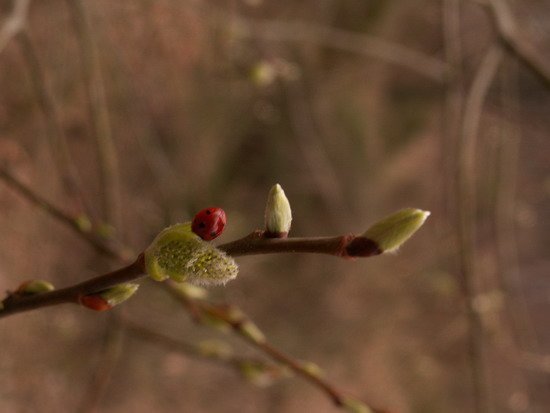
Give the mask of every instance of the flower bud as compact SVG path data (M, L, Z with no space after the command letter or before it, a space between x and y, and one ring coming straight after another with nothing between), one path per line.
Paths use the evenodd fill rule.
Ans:
M135 293L139 287L139 284L129 283L123 283L125 284L120 284L108 289L92 294L81 296L79 299L80 304L90 309L97 311L106 311L123 302L130 298Z
M284 238L287 236L291 226L292 216L291 208L288 200L282 188L278 183L271 188L269 192L265 212L265 227L266 231L265 236L273 238Z
M374 410L369 407L362 402L355 399L349 398L347 398L343 400L343 406L342 406L346 412L351 413L374 413Z
M227 343L219 340L203 340L198 345L198 349L201 355L212 358L223 360L229 360L233 355L233 350L231 346Z
M52 291L56 288L49 282L42 280L31 280L22 283L18 288L16 292L20 294L27 295L37 294Z
M234 260L224 252L204 241L192 232L190 223L177 224L167 228L159 234L145 252L145 263L148 274L157 281L162 281L170 278L177 282L185 281L197 284L208 285L224 284L238 275L238 267Z
M371 226L363 235L363 237L374 242L382 253L394 251L397 249L421 227L431 212L412 208L407 208L390 215Z

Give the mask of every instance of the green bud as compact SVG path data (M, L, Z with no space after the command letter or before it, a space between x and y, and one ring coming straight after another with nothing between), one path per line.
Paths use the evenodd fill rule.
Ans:
M233 350L231 346L225 342L218 340L205 340L199 343L198 347L200 354L206 357L214 358L222 360L226 360L230 359L233 355Z
M277 74L276 67L275 69L274 65L266 61L261 61L252 68L251 74L251 78L254 83L259 86L263 87L271 85L276 80Z
M30 295L35 294L43 293L51 291L55 289L53 285L50 282L42 280L33 280L27 281L22 283L18 288L17 293Z
M320 378L324 377L324 373L320 366L312 362L308 361L300 363L302 364L303 371L304 370L312 376Z
M187 283L183 282L184 283L172 284L172 286L179 294L185 298L197 299L202 300L206 299L208 296L208 291L202 287Z
M292 216L291 208L288 200L282 188L278 183L271 188L269 192L265 212L265 227L267 236L275 238L283 238L287 236L291 226Z
M272 368L264 363L251 360L243 360L239 365L239 369L243 377L250 382L255 385L259 387L267 387L273 384L277 377L273 373Z
M75 222L79 229L84 232L90 232L92 228L92 224L90 220L86 215L82 214L75 218Z
M244 336L245 336L255 343L262 343L266 342L266 338L262 331L258 328L256 324L255 324L249 320L245 320L240 327L240 330Z
M162 281L170 278L177 282L188 282L205 285L215 285L224 284L238 275L238 268L233 258L203 240L191 231L191 223L185 223L171 226L162 231L155 239L145 252L145 263L148 274L157 281Z
M107 302L109 306L113 307L125 301L131 297L135 293L139 287L139 285L134 283L123 283L125 284L120 284L103 291L98 294L101 298Z
M391 252L397 249L421 227L431 212L412 208L407 208L390 215L371 226L362 236L374 242L382 252Z
M369 407L362 402L355 399L350 398L346 398L343 402L342 406L345 410L346 411L350 413L374 413L374 410Z

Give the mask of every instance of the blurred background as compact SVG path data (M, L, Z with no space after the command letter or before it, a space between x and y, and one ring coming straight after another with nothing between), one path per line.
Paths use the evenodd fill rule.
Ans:
M240 275L235 281L210 291L212 301L236 304L258 324L272 345L296 358L316 363L337 387L392 412L550 412L550 287L548 254L550 191L549 159L550 101L550 3L544 0L502 1L421 0L416 2L372 0L275 1L267 0L76 0L18 1L0 0L0 164L39 195L76 217L87 216L101 236L119 239L141 252L163 227L190 219L201 207L222 206L229 217L226 232L217 243L230 241L262 227L266 195L272 184L281 183L293 207L292 236L313 236L361 233L372 223L395 210L409 206L433 211L427 223L397 254L352 261L319 255L274 255L239 257ZM157 340L146 340L115 324L112 315L65 305L13 316L0 321L0 412L339 412L319 389L296 377L248 381L233 368L191 357ZM42 278L64 287L121 265L96 253L72 231L0 181L0 290L13 290L25 279ZM182 306L151 281L144 281L137 296L111 312L156 332L193 343L216 339L228 343L238 355L264 357L237 337L194 324Z

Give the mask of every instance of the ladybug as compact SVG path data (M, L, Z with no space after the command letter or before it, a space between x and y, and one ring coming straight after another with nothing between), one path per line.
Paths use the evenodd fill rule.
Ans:
M215 239L223 232L226 222L226 215L223 209L216 207L209 207L198 212L195 216L192 222L192 231L204 240L209 241Z

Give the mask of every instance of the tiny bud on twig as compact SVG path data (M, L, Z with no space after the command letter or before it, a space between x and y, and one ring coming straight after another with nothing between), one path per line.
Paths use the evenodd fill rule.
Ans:
M53 285L50 282L42 280L31 280L22 283L15 292L23 295L29 295L43 293L51 291L55 289Z
M407 208L390 215L379 221L369 228L362 236L363 237L374 242L383 253L395 251L421 227L431 212L412 208Z
M290 230L292 218L292 214L290 204L282 188L279 184L275 184L269 192L265 212L265 236L271 238L285 238L288 234Z
M105 311L110 309L117 305L118 305L130 298L135 293L139 287L139 284L129 283L124 283L94 294L81 296L79 299L80 304L90 309L97 311Z

